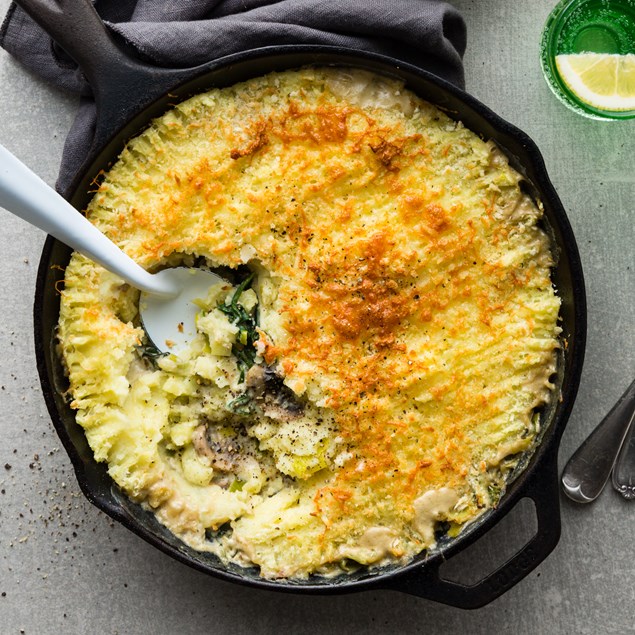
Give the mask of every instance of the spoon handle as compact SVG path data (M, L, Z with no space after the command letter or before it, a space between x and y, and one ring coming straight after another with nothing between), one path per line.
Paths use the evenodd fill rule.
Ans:
M635 500L635 399L631 399L631 409L629 429L624 440L612 473L612 482L614 489L620 493L626 500Z
M44 231L118 275L133 286L145 292L166 296L175 296L178 290L168 278L158 279L140 266L121 250L63 198L5 148L0 145L0 206L33 225Z
M629 387L612 409L570 459L564 469L562 477L562 483L564 491L572 500L582 503L589 503L596 499L600 494L610 475L616 460L617 455L623 443L633 418L633 411L635 400L635 380Z

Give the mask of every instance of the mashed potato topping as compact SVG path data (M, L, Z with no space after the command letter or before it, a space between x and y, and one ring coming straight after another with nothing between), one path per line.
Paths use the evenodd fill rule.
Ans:
M394 82L359 71L310 69L273 74L202 94L180 104L131 141L99 186L86 212L91 221L149 271L178 264L211 267L225 279L200 300L197 337L189 348L162 356L147 340L139 321L139 293L77 253L66 270L58 337L70 381L71 402L97 460L106 462L114 482L190 546L217 554L223 561L258 567L267 578L296 578L347 571L356 566L404 562L425 549L434 549L440 531L454 535L498 501L519 458L534 447L538 431L537 409L550 399L556 360L559 302L550 280L551 256L547 237L538 225L542 210L519 187L521 179L498 149Z

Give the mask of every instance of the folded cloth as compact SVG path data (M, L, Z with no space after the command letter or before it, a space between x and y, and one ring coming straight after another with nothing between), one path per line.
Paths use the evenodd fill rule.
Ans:
M448 3L436 0L279 0L96 0L95 8L117 39L143 59L164 67L187 68L234 53L263 46L283 44L329 44L385 54L421 67L461 87L464 81L462 61L466 40L465 25L459 12ZM12 4L0 32L0 45L36 74L62 88L81 95L79 111L66 140L57 188L64 193L82 164L91 142L96 116L90 88L77 65L50 42L50 37L19 8Z

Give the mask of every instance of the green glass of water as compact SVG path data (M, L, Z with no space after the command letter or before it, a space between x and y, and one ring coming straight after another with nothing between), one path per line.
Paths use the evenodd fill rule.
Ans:
M635 0L562 0L552 11L544 28L541 45L541 61L544 74L549 86L560 101L580 114L597 119L614 120L635 118Z

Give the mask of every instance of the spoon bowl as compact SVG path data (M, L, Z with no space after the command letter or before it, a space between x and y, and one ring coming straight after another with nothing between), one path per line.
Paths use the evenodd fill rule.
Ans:
M196 316L201 309L194 303L196 299L205 297L211 286L225 280L212 271L196 268L179 267L162 270L154 274L162 283L165 279L166 285L174 282L180 287L180 293L175 298L147 292L142 292L139 306L142 324L150 341L160 352L177 351L186 347L196 335Z
M175 352L185 347L196 334L195 317L199 309L193 301L198 298L205 297L210 286L223 280L220 276L206 269L179 267L151 273L141 267L103 234L61 196L5 148L0 145L0 206L33 225L53 236L73 249L92 259L142 292L140 306L141 322L152 344L162 353Z
M562 486L565 493L571 500L580 503L589 503L595 500L602 491L611 474L621 447L627 437L628 431L633 421L635 398L635 381L633 381L622 396L607 415L592 432L569 460L563 471L562 478Z

